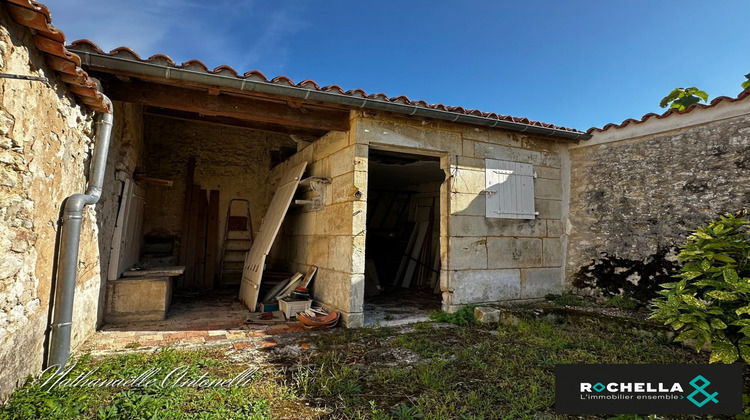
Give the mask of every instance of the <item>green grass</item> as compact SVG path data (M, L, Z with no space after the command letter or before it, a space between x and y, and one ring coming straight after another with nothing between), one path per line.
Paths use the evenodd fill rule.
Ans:
M8 402L0 411L0 419L219 419L263 419L275 417L275 413L311 411L303 401L295 398L292 390L276 382L278 375L266 376L259 372L254 374L248 385L229 387L218 386L205 388L186 386L172 386L174 375L161 386L161 381L170 371L183 366L187 369L184 379L198 379L205 373L207 378L218 379L232 379L248 367L235 365L227 361L222 353L217 351L180 351L165 349L155 354L134 354L96 361L87 356L72 360L68 366L76 366L66 378L74 378L83 373L96 369L90 379L125 379L137 376L150 369L160 369L154 377L160 379L151 384L141 387L70 387L52 386L54 379L46 384L49 374L37 380L30 379L26 385L14 393Z
M649 335L594 321L562 324L533 320L522 320L513 326L490 327L471 323L461 325L423 323L407 328L337 329L306 337L313 350L295 353L281 352L268 354L268 367L259 372L251 383L244 387L199 389L186 387L168 388L151 387L124 389L109 388L69 389L44 391L36 380L19 389L0 411L0 418L192 419L248 418L253 419L493 419L554 418L554 365L561 363L706 363L706 357ZM189 377L195 378L204 373L216 378L230 378L248 367L231 361L220 351L185 352L165 350L151 355L127 355L96 362L86 356L77 361L76 373L98 366L101 377L129 376L153 367L168 370L180 366L190 366Z

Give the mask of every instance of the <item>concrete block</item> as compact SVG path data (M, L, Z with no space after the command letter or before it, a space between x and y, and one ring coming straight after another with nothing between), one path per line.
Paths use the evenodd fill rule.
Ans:
M333 178L329 187L331 198L331 204L346 202L352 200L357 189L354 185L354 172L352 171Z
M329 262L329 236L310 236L307 245L307 264L316 266L320 268L332 268Z
M487 240L488 268L515 268L538 267L542 267L542 239L532 238L500 238L492 237Z
M110 322L156 321L165 319L171 301L172 289L172 277L155 277L153 278L129 278L107 282L105 321Z
M482 306L474 308L474 317L479 323L486 324L499 323L502 315L502 311L498 309L489 307L480 307Z
M369 147L368 145L358 144L353 147L355 147L354 168L355 171L368 171Z
M462 155L468 157L473 157L474 155L474 146L475 142L470 140L465 140L464 138L463 143L463 149L462 147L463 152Z
M446 152L456 155L462 155L462 141L459 133L450 131L437 130L429 126L415 126L389 121L363 119L358 121L357 126L358 141L370 144L377 144L408 148Z
M349 236L331 236L329 239L329 268L339 271L346 272L352 272L353 237Z
M472 170L480 171L484 171L486 166L485 163L485 159L469 157L467 156L458 156L456 162L452 162L451 165L454 168Z
M480 216L484 217L486 213L486 196L482 193L477 194L467 193L450 193L450 204L451 214L469 216Z
M465 139L482 141L483 142L488 142L489 140L488 128L484 128L464 126L462 129L462 137Z
M474 303L491 302L520 299L520 270L511 269L509 270L473 270L451 271L448 279L450 292L447 303L444 297L444 302L449 305L460 305Z
M348 134L344 132L338 132L332 131L327 134L316 141L312 145L312 160L317 161L329 156L347 147L349 144Z
M451 192L457 192L479 194L486 188L485 174L485 170L476 170L460 169L461 168L454 170L453 178L451 180Z
M522 286L521 297L525 299L541 298L549 294L560 294L563 290L562 268L540 268L538 269L530 269L522 270Z
M485 143L476 143L474 149L474 155L478 158L486 158L504 160L524 163L528 163L536 165L541 164L542 158L540 152L517 148Z
M497 219L493 218L489 219L483 216L451 215L449 219L449 232L450 236L513 236L536 237L544 237L546 233L546 221L538 219L525 220L521 219Z
M562 264L562 243L560 238L543 238L543 266L548 267L560 267Z
M334 178L354 170L355 162L355 146L350 146L332 154L328 159L330 171L330 177Z
M352 206L350 201L345 203L335 204L325 207L319 211L316 220L316 235L351 235L353 219Z
M551 200L535 198L535 210L539 213L537 217L543 219L555 219L560 220L562 216L562 202L559 200Z
M563 235L563 222L560 220L547 220L547 237L559 237Z
M537 174L538 178L553 179L557 179L557 180L561 179L561 168L554 168L541 166L537 166L533 168Z
M450 249L450 258L449 267L451 270L472 269L485 269L488 267L487 262L487 239L476 237L457 237L449 239Z
M534 193L535 198L540 199L549 199L560 200L562 197L562 184L561 180L555 180L549 179L539 178L535 180Z
M326 268L319 268L312 284L312 297L316 301L330 305L340 311L351 312L351 304L356 303L352 298L352 274L333 270Z

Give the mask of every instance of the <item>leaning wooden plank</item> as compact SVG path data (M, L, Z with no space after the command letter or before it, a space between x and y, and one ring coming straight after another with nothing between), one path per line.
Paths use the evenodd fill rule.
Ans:
M181 234L179 259L178 260L180 265L184 265L186 261L188 245L187 243L189 226L189 218L192 199L192 187L194 179L195 163L195 157L190 157L188 161L185 182L185 197L183 209L183 216Z
M318 269L316 266L311 266L308 270L300 286L304 288L308 288L310 284Z
M300 287L301 283L303 279L303 273L297 273L291 277L289 281L284 288L273 297L272 300L283 298L290 295L295 288Z
M402 288L409 288L411 285L413 276L419 260L418 259L421 253L423 247L426 234L429 226L429 222L425 221L419 223L419 229L416 241L415 242L414 247L410 255L408 265L402 284Z
M194 287L201 290L205 290L203 286L205 275L206 247L208 216L208 211L207 190L201 188L199 195L198 225L197 230L196 253L196 261L194 279Z
M140 250L142 238L143 216L145 204L145 190L133 182L125 218L124 217L122 244L118 263L119 271L123 271L139 262L140 256Z
M195 184L192 186L191 203L189 214L189 225L187 239L187 255L185 263L186 269L183 287L187 289L191 289L195 287L194 281L195 275L196 252L198 217L198 213L200 186Z
M266 258L269 253L297 189L298 184L308 164L304 162L287 171L279 182L279 186L271 201L258 233L245 260L240 291L240 298L252 312L256 309L261 280Z
M409 261L409 257L415 244L418 233L418 229L419 225L415 224L412 231L409 241L405 250L404 251L404 255L403 257L396 275L393 281L393 285L399 285L402 281L403 275L408 265Z
M203 290L213 289L214 285L216 264L216 256L218 240L219 202L220 195L218 190L211 190L210 193L208 208L208 217L205 266L205 274L203 284Z
M293 277L289 277L289 278L282 280L277 284L268 292L262 297L261 303L274 302L274 297L281 293L282 290L286 288L287 285L291 282Z
M126 178L123 184L119 210L118 210L111 248L108 271L108 280L116 280L120 277L121 269L119 266L119 257L122 244L123 232L125 221L125 215L129 206L129 202L131 194L132 182L129 178Z

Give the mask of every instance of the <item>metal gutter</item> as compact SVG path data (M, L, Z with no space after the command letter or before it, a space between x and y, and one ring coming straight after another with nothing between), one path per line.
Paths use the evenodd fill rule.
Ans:
M133 74L235 89L240 91L253 92L338 104L346 107L398 113L413 116L497 128L574 140L586 140L591 138L591 134L537 126L492 118L422 107L414 105L358 97L288 85L284 81L278 84L262 81L252 80L173 67L166 64L159 64L151 62L144 62L72 48L69 50L81 56L82 65L90 68L125 72Z
M78 265L78 257L83 208L87 205L97 203L101 195L109 148L113 118L113 114L100 112L95 123L95 149L92 159L88 187L85 194L74 194L66 199L62 219L60 247L53 313L50 325L49 355L47 366L58 366L60 370L68 361L70 354L70 347L74 297ZM111 109L111 102L106 96L102 95L105 108Z

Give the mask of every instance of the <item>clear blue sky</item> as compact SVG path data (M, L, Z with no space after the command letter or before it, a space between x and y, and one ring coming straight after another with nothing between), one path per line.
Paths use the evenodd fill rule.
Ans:
M482 1L466 2L431 0L372 1L332 0L235 1L225 0L71 0L48 2L56 26L65 32L69 41L86 37L106 50L128 45L144 58L157 53L167 54L178 63L197 58L212 67L228 63L241 73L258 69L269 78L284 74L296 82L309 78L322 85L337 84L346 90L360 88L364 91L465 107L523 117L581 129L639 117L648 112L664 112L657 104L673 87L698 86L711 96L737 96L745 74L750 73L750 31L747 24L750 2L745 0L697 1L646 0Z

